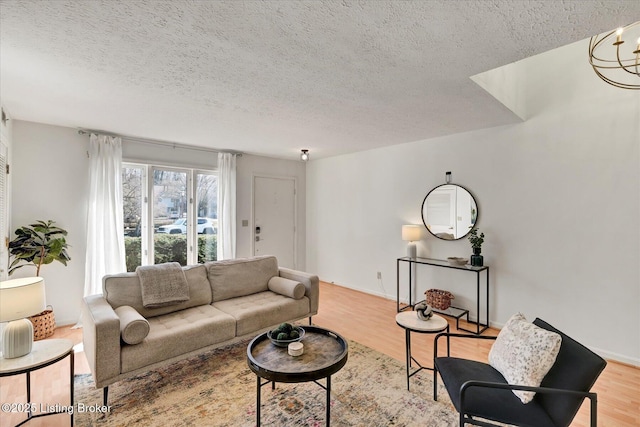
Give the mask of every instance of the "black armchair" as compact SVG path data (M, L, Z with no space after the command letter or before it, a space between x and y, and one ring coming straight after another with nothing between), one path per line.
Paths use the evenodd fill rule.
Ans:
M536 319L533 324L544 329L558 333L562 338L561 346L555 362L538 388L518 385L510 385L498 371L488 364L475 361L451 357L437 357L438 339L444 336L474 339L495 339L496 337L467 335L451 333L440 333L435 337L434 360L434 400L437 400L437 378L439 374L456 409L460 415L460 427L469 424L480 426L496 426L490 421L520 426L543 427L569 426L585 398L590 399L591 427L597 427L597 395L589 391L606 365L606 361L592 351L540 319ZM513 393L513 389L537 392L534 399L524 405Z

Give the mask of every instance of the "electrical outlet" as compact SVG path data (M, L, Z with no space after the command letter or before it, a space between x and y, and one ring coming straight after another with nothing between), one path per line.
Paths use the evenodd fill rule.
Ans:
M381 276L381 272L377 272L377 278L379 281L382 277Z

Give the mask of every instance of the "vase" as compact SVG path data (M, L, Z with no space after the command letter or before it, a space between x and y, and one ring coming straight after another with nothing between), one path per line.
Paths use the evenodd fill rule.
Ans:
M473 266L483 266L483 257L481 254L481 248L475 248L474 246L473 251L473 255L471 255L471 259L470 259L472 267Z

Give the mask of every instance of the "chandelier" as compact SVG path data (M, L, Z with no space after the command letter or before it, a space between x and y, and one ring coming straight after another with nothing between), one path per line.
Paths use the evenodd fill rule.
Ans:
M603 35L595 36L590 39L589 48L589 60L596 74L604 81L619 88L640 90L640 20Z

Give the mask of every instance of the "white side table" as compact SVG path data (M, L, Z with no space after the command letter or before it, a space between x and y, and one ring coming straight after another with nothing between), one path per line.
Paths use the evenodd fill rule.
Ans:
M34 418L63 413L69 413L70 417L70 425L73 426L73 408L71 409L41 413L34 415L32 409L42 410L41 405L31 403L31 388L30 373L55 363L69 356L70 364L70 407L74 406L74 358L73 341L65 339L47 339L33 342L32 352L22 357L7 359L0 357L0 377L16 375L26 373L27 404L15 404L15 408L21 412L25 412L28 414L26 419L19 423L16 427L21 425ZM7 404L9 410L12 410L11 404Z
M430 367L422 366L416 359L411 356L411 332L421 333L436 334L444 331L449 332L449 324L443 317L435 314L428 320L422 320L418 318L416 311L402 311L396 315L396 323L405 330L407 388L409 391L410 377L416 374L423 369L434 370ZM412 360L419 368L410 374L410 372ZM447 356L449 356L449 337L447 337Z

